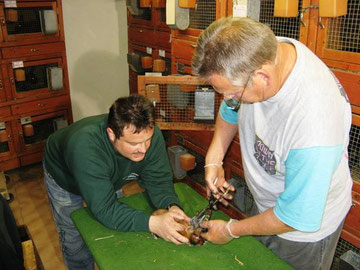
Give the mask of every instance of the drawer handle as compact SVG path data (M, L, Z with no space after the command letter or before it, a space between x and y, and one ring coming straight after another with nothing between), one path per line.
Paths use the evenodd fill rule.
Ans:
M143 30L139 30L139 33L143 33Z
M39 107L43 107L47 105L45 104L40 103L36 105Z
M37 49L30 49L31 52L36 52L40 50Z
M191 47L196 48L197 46L198 45L192 44L191 43Z

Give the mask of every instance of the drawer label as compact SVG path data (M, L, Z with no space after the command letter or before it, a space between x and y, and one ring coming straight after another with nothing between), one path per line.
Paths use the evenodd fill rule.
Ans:
M163 50L159 49L159 56L161 57L165 57L165 50Z
M20 119L20 121L22 125L27 124L32 122L31 118L29 115L28 117L24 117Z
M14 69L19 68L23 68L24 66L24 65L23 61L15 61L13 62L12 63L12 68Z
M16 0L5 0L5 8L13 8L15 7L16 9L17 5Z

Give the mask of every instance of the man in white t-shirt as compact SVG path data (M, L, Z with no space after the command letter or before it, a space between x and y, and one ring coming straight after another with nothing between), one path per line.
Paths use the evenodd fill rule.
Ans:
M304 45L296 40L280 37L276 38L270 28L265 25L248 18L222 18L209 26L200 36L194 54L192 67L195 74L204 78L220 93L224 95L217 120L213 139L206 156L205 173L208 195L218 193L218 189L223 190L230 186L223 177L222 160L237 131L239 135L245 179L257 205L257 211L254 216L239 221L231 220L227 222L220 220L205 222L202 227L208 228L208 232L203 234L206 239L215 243L222 244L240 236L253 235L281 258L297 269L326 269L330 268L345 217L351 205L351 195L352 181L348 164L348 155L347 151L351 121L351 108L343 88L336 78L326 65ZM220 180L214 184L216 177Z

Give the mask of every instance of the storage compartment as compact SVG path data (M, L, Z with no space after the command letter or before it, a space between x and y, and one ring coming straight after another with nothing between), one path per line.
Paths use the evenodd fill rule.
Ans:
M13 132L14 122L10 120L1 120L0 118L0 162L4 160L7 160L16 157L16 153L15 149Z
M11 2L13 1L6 1L0 4L0 14L2 23L1 26L3 38L4 42L11 42L24 41L33 42L36 40L61 40L61 29L58 18L58 9L57 2L47 2L43 1L39 2L21 2L15 1L15 6Z
M19 135L20 151L21 156L29 154L36 152L43 151L44 143L50 134L61 128L65 127L70 123L69 118L69 114L68 110L63 110L44 114L40 112L31 114L23 117L17 120L17 131Z
M17 60L7 64L8 72L11 84L12 96L17 99L42 94L42 95L47 94L46 96L57 95L61 92L67 91L63 74L63 59L59 56L43 56L36 59L22 58L24 60Z
M138 76L138 86L139 94L145 95L155 104L156 122L161 129L184 130L212 130L214 126L216 116L221 100L221 96L212 89L212 87L205 85L203 81L196 77L188 76ZM154 98L154 94L151 90L157 88L156 98Z

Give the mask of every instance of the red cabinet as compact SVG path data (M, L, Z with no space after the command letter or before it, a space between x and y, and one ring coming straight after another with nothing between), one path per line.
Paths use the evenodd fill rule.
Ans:
M61 12L61 6L59 5L59 1L36 1L32 2L28 1L5 1L4 3L0 3L0 9L1 31L2 41L6 43L22 41L29 43L33 43L45 41L58 41L63 40L63 32Z
M0 127L0 170L7 170L41 161L45 139L54 131L71 123L72 118L67 65L63 30L61 0L45 1L28 1L0 1Z

